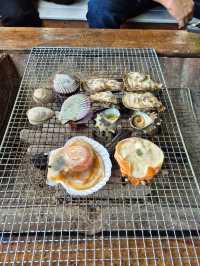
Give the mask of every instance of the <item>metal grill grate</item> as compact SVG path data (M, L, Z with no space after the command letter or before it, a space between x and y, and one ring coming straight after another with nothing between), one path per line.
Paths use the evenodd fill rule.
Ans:
M199 265L200 261L200 213L199 209L200 201L199 188L183 142L166 88L158 95L168 109L162 116L163 121L161 133L150 139L161 147L165 153L165 163L162 171L150 186L136 188L124 182L120 177L119 171L115 166L109 183L97 193L85 198L73 198L66 194L61 187L51 188L46 185L46 172L33 167L30 161L30 154L62 146L67 138L78 134L91 136L91 124L84 132L71 131L57 124L54 119L40 127L30 126L26 118L26 111L33 106L32 97L33 90L39 87L52 86L52 78L58 71L66 71L73 72L86 77L92 74L120 78L126 71L133 70L148 73L155 79L165 84L156 53L151 49L114 49L84 48L34 48L31 53L14 108L1 148L0 153L1 164L0 169L0 228L1 234L0 265ZM59 109L55 103L47 105L55 110ZM123 129L128 127L125 118L122 122ZM29 142L20 139L20 134Z

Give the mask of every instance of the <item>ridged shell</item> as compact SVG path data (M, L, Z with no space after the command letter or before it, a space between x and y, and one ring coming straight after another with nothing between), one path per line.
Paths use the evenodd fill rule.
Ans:
M86 95L82 94L75 94L77 95L70 96L63 104L61 108L61 110L58 116L58 118L62 124L65 124L70 121L77 121L82 119L90 112L90 108L91 106L89 98Z
M82 85L83 89L91 94L104 91L120 91L122 88L123 83L113 79L103 78L90 78L90 79L83 81L82 80Z
M106 92L101 92L94 94L90 95L90 97L91 101L95 102L106 103L113 104L117 104L117 97L110 91L104 91Z
M47 183L52 186L54 186L60 183L65 189L67 193L68 193L74 196L86 196L95 192L102 188L104 186L105 186L109 179L111 175L111 171L112 165L108 152L101 144L94 140L86 137L84 136L78 136L70 139L65 145L69 145L77 141L83 141L91 146L97 156L100 158L103 165L103 173L104 173L96 183L92 186L88 188L83 190L77 189L71 186L61 178L62 179L56 178L56 179L51 177L51 173L49 170L47 177ZM84 182L80 179L73 179L73 182L79 186L80 185ZM50 157L52 153L56 152L56 150L50 154Z
M46 104L52 102L54 97L53 98L53 94L52 90L45 88L39 88L35 90L33 94L33 98L36 103L41 104Z
M159 111L164 111L165 109L165 108L162 104L152 93L148 92L144 93L125 93L125 94L122 98L123 105L127 108L129 109L138 110L145 110L143 111L153 110L155 109Z
M124 82L124 86L126 90L131 92L144 91L154 91L159 90L162 88L162 84L154 81L151 79L150 75L146 75L138 72L128 72L130 73L126 74L123 80Z
M38 125L41 124L47 120L48 120L52 117L54 116L55 112L52 110L48 108L44 107L33 107L33 108L27 111L27 116L30 123L30 124L34 125Z
M164 155L162 150L156 145L150 141L145 139L133 137L132 138L128 138L121 141L116 145L115 154L114 156L118 163L119 164L122 176L128 177L129 182L136 186L140 184L144 184L145 182L149 182L160 170L162 166L164 159Z
M78 89L80 85L79 82L76 77L68 74L56 74L54 78L54 90L56 93L63 94L70 94L74 92Z

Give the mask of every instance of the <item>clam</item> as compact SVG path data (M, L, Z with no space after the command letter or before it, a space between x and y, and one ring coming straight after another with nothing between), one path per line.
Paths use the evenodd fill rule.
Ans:
M117 81L117 80L105 78L90 78L90 79L83 81L82 80L82 85L83 89L91 94L104 91L120 91L122 87L122 82Z
M89 98L86 95L82 94L75 94L77 95L70 96L62 105L61 110L58 115L58 118L62 124L65 124L70 121L77 121L82 119L90 112L90 108L91 106Z
M35 90L33 94L33 99L36 103L41 104L46 104L52 102L53 99L53 97L54 99L52 90L45 88L39 88Z
M28 110L27 112L27 116L30 124L35 125L43 124L44 122L48 120L55 115L55 112L52 110L48 108L44 107L33 107L33 108Z
M136 186L140 184L144 184L147 182L151 181L154 176L160 171L164 160L164 154L162 150L156 145L152 142L146 139L131 137L133 138L128 138L121 141L116 145L115 152L114 156L118 163L119 164L122 176L127 177L130 183Z
M55 150L50 153L48 163L47 183L52 186L59 184L61 184L68 193L74 196L85 196L93 193L97 191L105 185L109 179L111 175L111 170L112 166L109 155L106 149L98 142L86 137L82 136L78 136L72 138L68 140L64 147Z
M158 114L155 112L147 113L139 111L135 111L129 120L130 122L131 127L146 134L151 134L155 133L158 128L161 124L161 120L158 118Z
M59 94L63 95L70 94L76 91L79 87L80 86L79 81L75 76L67 74L56 74L53 81L54 85L54 91Z
M151 79L150 75L146 75L138 72L129 72L129 73L125 75L124 80L123 78L125 90L132 92L143 91L154 91L159 90L162 88L162 84L154 81Z
M158 98L151 93L150 92L146 92L144 93L125 93L125 94L122 98L123 105L127 108L129 109L136 110L145 110L143 111L157 110L161 112L165 110L165 108L162 103L158 100Z
M100 132L105 132L105 134L109 133L115 133L117 128L117 121L118 121L120 117L120 113L118 109L114 108L109 108L98 114L97 115L95 119L96 122L95 127L99 129Z
M110 91L104 91L106 92L101 92L94 94L90 95L90 97L91 101L96 102L108 104L117 104L118 100L117 102L117 97Z

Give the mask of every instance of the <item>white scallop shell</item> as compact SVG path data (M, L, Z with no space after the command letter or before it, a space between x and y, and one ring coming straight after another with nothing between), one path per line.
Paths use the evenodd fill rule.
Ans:
M108 151L107 152L106 148L96 141L90 138L83 136L78 136L70 139L67 143L69 144L75 142L73 141L81 140L86 142L90 144L97 153L101 156L104 163L105 170L105 174L103 178L96 184L93 187L86 190L80 191L65 185L61 180L58 180L57 182L50 180L47 179L47 184L51 186L54 186L58 184L59 183L63 186L67 193L74 196L86 196L98 191L100 189L104 186L105 186L107 182L108 182L111 175L112 164L110 158Z
M91 104L90 103L89 97L83 94L77 94L68 98L62 105L60 113L58 114L58 118L62 124L65 124L70 121L77 121L82 119L89 113Z
M33 107L27 111L27 116L30 124L34 125L38 125L41 124L47 120L54 116L55 112L52 110L48 108L44 107Z
M45 88L39 88L35 90L33 94L33 98L36 103L46 104L52 102L53 98L53 94L52 90Z
M74 92L78 89L79 85L79 83L77 79L73 76L68 74L56 74L54 80L54 88L55 92L62 94L69 94Z

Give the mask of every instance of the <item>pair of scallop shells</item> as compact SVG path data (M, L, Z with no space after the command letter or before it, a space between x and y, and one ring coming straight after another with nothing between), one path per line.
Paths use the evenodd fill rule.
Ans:
M110 159L109 154L105 148L99 143L91 139L84 136L80 136L69 139L63 148L60 148L51 152L49 157L47 179L47 183L52 186L59 184L61 184L68 193L74 196L85 196L93 193L97 191L103 187L108 181L111 175L111 171L112 165Z

